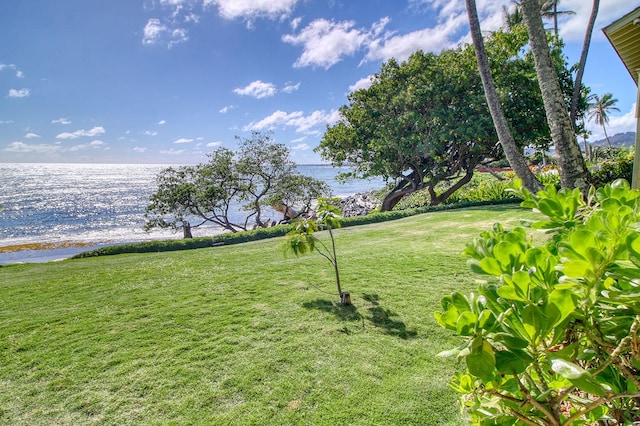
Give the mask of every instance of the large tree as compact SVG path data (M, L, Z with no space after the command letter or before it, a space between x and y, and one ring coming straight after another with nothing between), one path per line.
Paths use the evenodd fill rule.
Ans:
M251 227L263 227L269 224L263 217L264 208L272 206L278 209L282 204L288 209L304 212L310 206L312 201L320 197L330 195L330 189L326 183L298 173L293 162L289 159L289 152L285 145L274 143L270 135L253 133L251 138L240 140L239 150L235 153L226 148L219 148L209 154L209 162L192 166L171 167L163 170L158 176L158 190L151 197L145 216L147 220L146 230L154 227L169 228L184 228L186 238L190 228L210 223L232 232L247 230ZM247 214L239 214L240 209Z
M487 102L495 128L498 137L506 158L516 174L522 181L524 186L530 191L534 193L543 188L532 172L524 158L521 148L517 145L510 128L503 110L494 82L489 63L489 59L485 47L476 8L475 0L466 0L466 4L472 38L479 70ZM516 30L512 25L511 30Z
M577 142L575 132L569 114L557 72L553 64L546 33L543 27L539 0L522 0L521 4L524 21L529 37L529 43L534 57L536 72L544 103L547 119L559 164L562 187L587 189L590 177L583 157Z
M439 54L416 52L404 64L393 60L384 64L369 88L356 91L349 95L350 103L340 109L342 120L327 130L318 148L324 158L331 160L336 166L347 162L355 168L353 174L360 177L377 176L395 180L395 185L383 202L382 210L389 210L405 195L420 189L427 189L431 196L431 204L438 204L470 180L476 167L503 156L487 105L472 46L466 45ZM521 26L516 32L495 32L486 42L492 68L501 70L496 76L499 95L505 106L505 113L520 147L530 143L546 144L550 141L539 89L534 79L529 78L534 72L533 61L522 55L527 39L526 30ZM437 191L436 184L447 182L443 189Z

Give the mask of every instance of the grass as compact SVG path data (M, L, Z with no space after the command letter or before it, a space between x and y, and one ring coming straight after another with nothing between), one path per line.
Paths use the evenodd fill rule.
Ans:
M344 289L351 292L354 307L337 307L332 272L321 256L284 257L280 238L235 245L184 251L96 257L44 264L14 265L0 267L0 424L92 424L341 425L404 424L463 425L454 393L446 386L454 372L462 367L453 360L439 360L434 355L457 344L456 339L436 324L432 313L439 308L439 298L454 290L469 291L477 285L460 254L467 242L497 221L514 225L517 218L533 216L512 205L430 213L389 222L342 229L335 232Z

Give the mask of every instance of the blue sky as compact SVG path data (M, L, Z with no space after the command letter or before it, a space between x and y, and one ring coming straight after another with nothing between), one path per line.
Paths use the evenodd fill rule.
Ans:
M327 126L338 119L337 111L350 91L367 84L370 76L380 70L381 63L392 57L403 60L418 49L436 52L469 40L465 0L4 0L0 28L0 162L193 163L206 161L206 154L220 145L234 149L237 137L249 137L251 130L272 131L275 140L290 147L294 161L305 164L321 162L314 150ZM584 80L598 94L610 92L618 99L619 112L611 115L608 134L635 130L636 86L600 29L640 5L640 0L602 0ZM577 62L591 2L584 0L562 0L562 8L577 12L560 20L560 27L570 62ZM496 29L502 22L501 8L508 0L477 0L484 30ZM602 130L592 124L593 140L602 138Z

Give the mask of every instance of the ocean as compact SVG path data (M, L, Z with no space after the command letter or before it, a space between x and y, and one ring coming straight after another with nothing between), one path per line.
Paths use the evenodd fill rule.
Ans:
M182 234L167 230L154 230L148 233L144 231L144 213L150 197L157 188L156 177L159 172L170 165L144 164L40 164L7 163L0 165L0 264L49 261L67 258L81 252L102 246L159 239L182 238ZM336 180L337 173L349 170L328 165L298 165L299 172L325 181L332 189L333 195L339 197L381 188L385 183L379 179L357 180L341 183ZM221 231L212 225L192 229L194 237L210 235Z

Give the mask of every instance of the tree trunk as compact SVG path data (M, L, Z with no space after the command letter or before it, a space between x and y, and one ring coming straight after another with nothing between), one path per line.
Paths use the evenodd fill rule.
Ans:
M606 130L606 128L604 122L602 124L603 131L608 144L609 148L613 148L607 133Z
M470 170L467 170L466 174L459 180L455 184L450 187L443 193L438 196L435 193L432 189L430 186L431 201L430 205L434 206L440 204L450 197L454 193L463 186L468 183L472 179L473 175L473 169Z
M404 176L403 178L389 194L387 194L382 202L381 209L382 212L391 211L404 196L424 188L421 175L414 171L408 176Z
M185 239L189 239L193 238L191 230L191 226L189 222L187 221L183 221L182 225L183 229L183 238Z
M557 75L552 63L550 51L541 17L539 0L521 0L524 21L529 37L530 46L534 56L535 66L545 108L547 120L550 128L560 171L561 183L563 187L572 188L579 188L585 192L588 188L590 177L583 157L579 148Z
M599 8L599 0L593 0L592 10L591 13L586 31L580 59L576 73L574 84L574 88L571 101L570 113L571 121L574 125L574 129L577 127L576 124L578 109L578 104L580 100L582 84L582 80L584 72L592 34Z
M485 94L495 128L506 158L516 174L522 181L525 188L534 193L543 188L527 164L513 137L496 91L490 68L487 54L484 45L476 8L475 0L465 0L470 24L471 34L475 50L480 74L482 81Z

